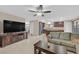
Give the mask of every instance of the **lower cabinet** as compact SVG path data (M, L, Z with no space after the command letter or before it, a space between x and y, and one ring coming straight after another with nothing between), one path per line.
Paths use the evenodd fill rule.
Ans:
M3 38L2 45L3 46L4 46L8 45L12 43L12 37L10 36L6 36Z
M27 35L27 33L16 33L14 34L12 34L4 36L0 36L0 47L3 47L11 44L22 40L26 39L27 37L26 35L26 38L25 38L25 34Z

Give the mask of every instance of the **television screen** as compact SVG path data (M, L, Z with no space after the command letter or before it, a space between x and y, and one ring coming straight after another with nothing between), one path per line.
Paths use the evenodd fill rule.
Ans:
M18 22L12 21L4 20L4 33L12 32L16 32L25 31L25 23Z

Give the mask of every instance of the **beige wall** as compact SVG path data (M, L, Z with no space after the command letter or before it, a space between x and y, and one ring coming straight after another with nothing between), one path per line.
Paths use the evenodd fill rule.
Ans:
M8 20L12 21L25 22L25 19L21 17L16 16L2 12L0 12L0 33L3 33L3 20Z
M37 20L33 21L30 21L30 34L35 35L39 35L39 21Z

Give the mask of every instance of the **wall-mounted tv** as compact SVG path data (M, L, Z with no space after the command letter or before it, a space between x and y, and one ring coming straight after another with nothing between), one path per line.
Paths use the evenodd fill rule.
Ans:
M25 23L12 21L6 20L4 20L3 23L4 33L15 32L25 31Z

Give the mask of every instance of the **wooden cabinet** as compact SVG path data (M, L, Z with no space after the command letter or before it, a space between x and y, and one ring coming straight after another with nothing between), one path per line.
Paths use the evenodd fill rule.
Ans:
M54 22L54 27L64 27L64 22L63 21L61 22Z
M3 36L2 45L3 46L5 46L11 44L12 41L11 40L12 37L10 36L5 36L4 38Z
M17 32L13 33L8 33L5 35L1 35L0 38L0 47L3 47L11 44L25 39L27 38L27 33L25 32Z

